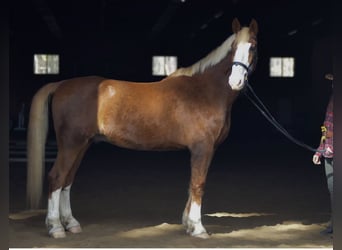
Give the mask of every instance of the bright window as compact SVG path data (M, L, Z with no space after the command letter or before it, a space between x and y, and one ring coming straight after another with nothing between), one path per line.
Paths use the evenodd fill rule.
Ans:
M273 77L294 77L294 71L295 61L293 57L271 57L270 60L270 76Z
M34 74L59 74L59 55L55 54L35 54L34 57Z
M169 75L174 72L177 68L177 57L175 56L153 56L152 61L152 74L155 76L162 76Z

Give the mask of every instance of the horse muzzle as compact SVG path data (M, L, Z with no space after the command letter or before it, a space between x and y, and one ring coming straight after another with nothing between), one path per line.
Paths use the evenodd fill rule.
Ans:
M244 88L245 84L245 77L233 78L235 77L230 76L228 80L228 83L232 89L233 90L239 91L240 90Z

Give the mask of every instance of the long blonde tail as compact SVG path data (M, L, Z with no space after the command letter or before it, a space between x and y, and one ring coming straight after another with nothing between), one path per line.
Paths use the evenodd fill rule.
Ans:
M27 138L27 201L30 209L36 209L41 206L41 202L43 181L45 166L45 146L48 130L48 125L49 97L58 87L61 83L51 83L44 86L37 92L33 98L30 111Z

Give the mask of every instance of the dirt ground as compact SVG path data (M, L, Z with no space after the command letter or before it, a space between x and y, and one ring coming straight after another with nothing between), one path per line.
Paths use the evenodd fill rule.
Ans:
M202 209L202 221L211 236L208 240L189 237L181 224L182 213L187 199L187 189L190 175L189 156L188 152L138 152L120 149L107 144L97 144L90 148L80 168L71 192L73 214L81 223L84 232L77 234L68 233L65 239L53 239L48 236L44 223L45 210L35 211L25 211L25 200L26 170L25 163L10 163L10 187L9 244L10 248L61 248L89 248L103 247L108 248L162 247L181 248L226 248L249 247L259 248L278 247L291 247L332 248L333 241L332 237L320 234L330 217L329 195L326 187L323 168L315 166L311 163L311 153L292 145L281 145L265 148L252 145L232 145L220 147L215 156L209 171ZM52 165L47 164L47 171Z

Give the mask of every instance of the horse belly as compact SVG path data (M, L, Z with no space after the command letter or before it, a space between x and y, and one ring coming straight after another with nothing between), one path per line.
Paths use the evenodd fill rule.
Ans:
M122 120L120 119L108 119L105 123L101 125L100 132L106 139L106 141L121 147L140 150L169 150L183 148L185 147L183 140L174 131L166 129L165 125L157 125L159 124L151 121L146 117L144 118L137 116L135 120L132 113L129 119Z
M100 133L106 137L108 141L118 146L134 149L143 150L170 150L186 148L198 141L212 140L213 143L219 139L223 125L222 120L213 118L205 119L195 114L197 112L188 112L177 115L175 119L171 114L173 112L152 112L145 109L122 107L110 112L112 114L104 118L99 122Z

